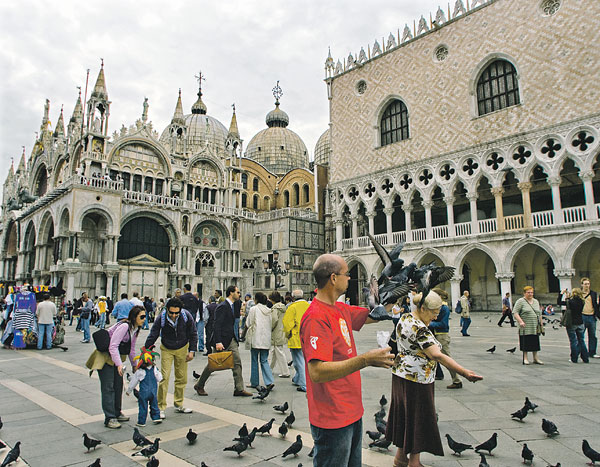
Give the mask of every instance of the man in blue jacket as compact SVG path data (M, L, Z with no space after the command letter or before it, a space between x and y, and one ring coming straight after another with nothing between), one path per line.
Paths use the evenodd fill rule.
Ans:
M183 303L177 298L171 298L166 305L166 309L155 320L145 343L146 349L154 344L160 335L161 339L161 371L163 378L158 387L158 403L161 419L165 419L166 399L172 365L174 365L175 372L174 391L174 399L175 413L191 413L192 410L183 406L184 392L187 382L188 362L194 358L198 339L195 321L190 313L183 309Z
M447 304L447 301L449 297L447 292L440 288L436 288L432 290L437 293L442 299L443 304L436 319L429 324L429 328L434 332L436 338L442 346L442 353L450 357L450 343L451 339L449 333L449 324L450 310ZM449 370L452 378L452 384L446 387L449 389L457 389L462 388L462 383L456 372ZM442 380L444 377L439 363L436 370L436 380Z

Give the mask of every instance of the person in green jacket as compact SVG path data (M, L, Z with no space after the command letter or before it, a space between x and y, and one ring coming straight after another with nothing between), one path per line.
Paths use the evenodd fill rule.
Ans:
M520 349L523 353L523 365L529 365L530 363L527 357L527 352L532 352L533 359L533 363L543 365L543 362L537 357L540 350L540 342L539 335L541 327L541 308L538 300L534 298L534 289L531 285L523 287L524 296L518 299L513 308L513 315L519 326L519 341Z

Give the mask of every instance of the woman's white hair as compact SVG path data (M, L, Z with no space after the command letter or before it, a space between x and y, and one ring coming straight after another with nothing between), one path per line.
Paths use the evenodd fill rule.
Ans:
M430 291L425 298L424 303L421 304L423 293L416 294L413 298L413 302L416 306L420 308L424 308L430 310L437 310L443 305L442 300L440 296L434 291Z

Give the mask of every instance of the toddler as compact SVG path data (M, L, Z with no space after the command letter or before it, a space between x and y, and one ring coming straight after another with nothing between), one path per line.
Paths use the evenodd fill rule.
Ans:
M148 348L142 347L139 355L135 357L134 361L137 360L136 370L131 379L126 394L129 395L139 383L138 408L139 406L137 426L145 427L149 405L150 409L150 415L154 424L161 423L160 412L157 400L157 394L158 384L162 379L162 374L155 366L154 358L159 355L152 350L154 346Z

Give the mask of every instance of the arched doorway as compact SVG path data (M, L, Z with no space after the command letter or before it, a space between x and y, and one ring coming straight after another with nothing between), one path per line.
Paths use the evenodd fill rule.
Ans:
M572 266L575 270L577 275L576 278L573 282L573 287L579 287L579 282L582 277L589 277L593 289L596 290L600 284L600 238L594 237L585 241L578 246L574 256L573 254Z
M33 276L33 272L35 268L36 260L36 251L35 247L36 239L36 233L35 228L32 221L30 222L27 228L25 233L23 246L24 262L24 274L27 280L31 283Z
M358 305L363 302L362 293L362 288L367 284L367 273L363 265L358 261L353 264L351 262L349 265L350 278L348 282L348 288L345 296L350 299L350 304L354 305Z
M488 311L496 311L501 309L500 285L495 276L496 271L496 267L491 257L485 251L475 248L467 253L460 268L460 272L463 277L460 286L461 295L465 290L469 290L473 305L473 310Z
M5 238L6 238L4 248L5 268L2 275L3 279L10 284L14 284L16 272L17 256L17 233L16 222L11 221L8 228L8 233Z
M554 275L555 264L550 255L540 246L529 243L520 248L515 254L512 261L512 270L515 275L513 280L512 293L520 296L525 285L534 286L535 292L535 296L541 304L556 303L556 295L559 291L560 287L558 278Z

